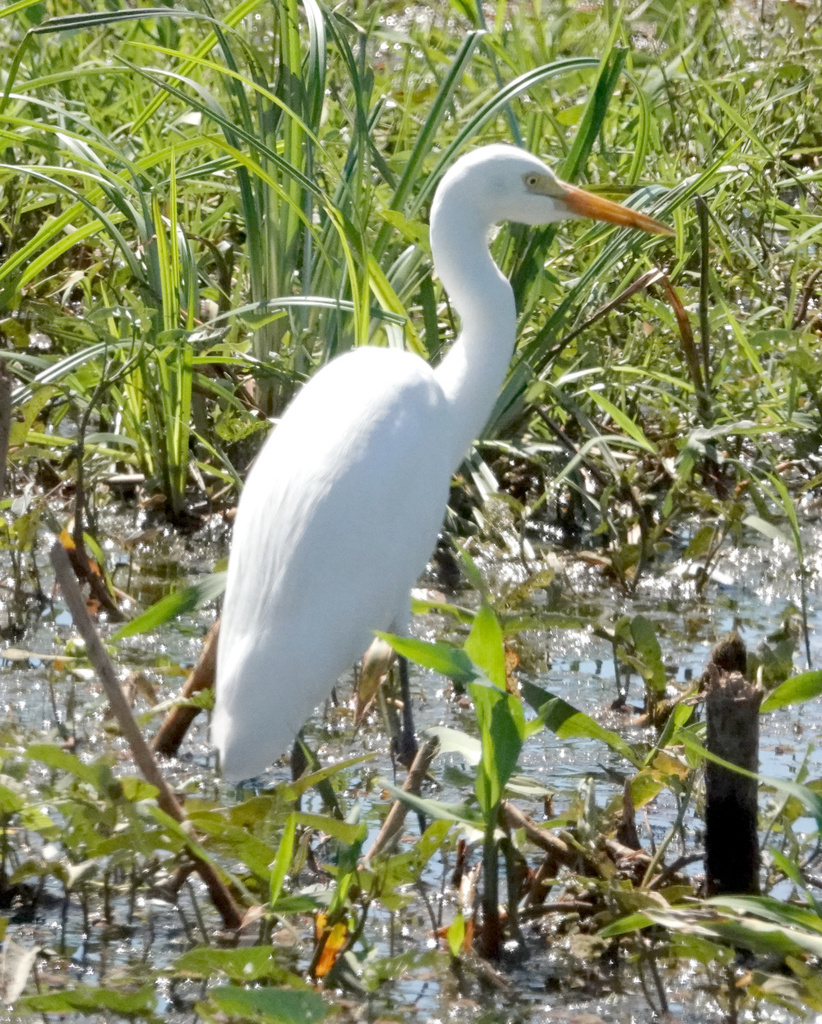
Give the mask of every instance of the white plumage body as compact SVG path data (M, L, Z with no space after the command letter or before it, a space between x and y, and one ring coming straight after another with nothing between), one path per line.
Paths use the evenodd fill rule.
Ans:
M222 752L223 774L232 779L251 777L285 751L314 708L328 695L330 686L368 647L375 631L405 629L411 589L433 548L443 516L453 466L443 458L442 432L446 424L446 401L430 367L418 357L398 350L363 348L330 362L304 387L266 443L249 476L238 508L218 651L219 696L212 727L213 740ZM247 587L254 587L254 601L242 597Z
M267 441L249 477L237 512L218 647L216 700L212 734L228 779L254 777L284 751L313 709L330 691L339 676L368 648L375 630L405 629L412 586L432 550L443 516L450 478L487 419L506 373L515 342L516 313L512 289L491 258L487 239L491 227L503 219L536 225L584 215L663 234L671 231L649 217L563 183L536 157L510 146L492 144L460 158L439 183L431 211L431 244L435 267L461 321L461 333L436 370L415 355L388 349L359 348L327 364L298 394Z

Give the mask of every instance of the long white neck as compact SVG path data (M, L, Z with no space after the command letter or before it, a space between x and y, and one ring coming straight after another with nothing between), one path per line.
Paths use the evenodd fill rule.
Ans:
M487 239L493 223L488 210L476 210L476 204L462 201L456 181L451 187L438 191L431 213L430 234L434 263L443 285L461 321L461 333L434 373L452 409L451 435L442 442L451 449L455 470L488 420L511 360L516 336L516 311L512 288L491 257Z

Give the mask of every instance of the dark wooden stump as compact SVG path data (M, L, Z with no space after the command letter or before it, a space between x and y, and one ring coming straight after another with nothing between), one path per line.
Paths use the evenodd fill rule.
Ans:
M760 855L757 830L758 808L758 781L709 761L706 770L705 851L707 895L732 894L759 894ZM759 708L764 693L737 671L725 672L714 662L710 662L705 673L707 736L707 750L726 761L753 773L758 772Z

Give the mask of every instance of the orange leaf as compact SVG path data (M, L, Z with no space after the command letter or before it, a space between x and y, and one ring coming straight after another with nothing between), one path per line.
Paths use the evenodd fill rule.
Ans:
M332 968L345 944L348 934L348 926L345 921L339 922L329 929L327 925L327 914L319 913L315 922L315 941L324 943L313 973L316 978L321 978L328 974Z

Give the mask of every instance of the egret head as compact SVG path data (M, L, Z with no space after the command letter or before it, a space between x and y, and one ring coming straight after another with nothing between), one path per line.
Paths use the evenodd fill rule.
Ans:
M489 223L509 221L535 226L578 217L586 217L659 234L672 234L671 229L646 215L561 181L548 166L535 156L519 148L503 143L483 147L460 158L444 177L438 190L438 198L459 196L472 208L483 212Z

